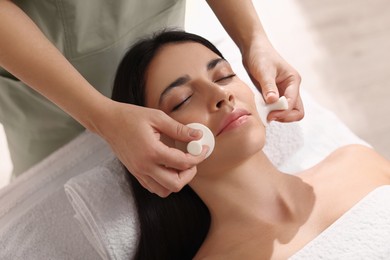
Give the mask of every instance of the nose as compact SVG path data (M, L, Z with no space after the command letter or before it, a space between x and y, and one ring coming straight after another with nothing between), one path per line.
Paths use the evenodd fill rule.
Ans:
M229 89L222 87L218 85L214 86L211 87L211 97L210 108L212 111L216 111L221 109L225 107L234 107L235 101L234 95L233 94Z

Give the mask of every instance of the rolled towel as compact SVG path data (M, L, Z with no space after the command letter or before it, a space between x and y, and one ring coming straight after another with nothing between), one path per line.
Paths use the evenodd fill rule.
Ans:
M132 259L136 245L138 230L136 211L131 192L131 188L125 178L126 173L121 163L116 159L111 159L102 165L92 169L68 181L64 187L69 200L75 211L75 218L77 219L84 234L92 245L103 259Z

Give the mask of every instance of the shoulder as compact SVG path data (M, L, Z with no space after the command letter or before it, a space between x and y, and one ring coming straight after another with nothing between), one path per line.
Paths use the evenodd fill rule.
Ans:
M307 171L304 179L308 181L320 194L330 194L328 193L343 194L346 196L345 192L347 189L349 194L363 194L379 186L390 184L390 162L384 158L374 150L369 147L361 145L349 145L340 148L331 153L329 156L312 168Z
M355 158L363 156L374 156L378 154L371 148L370 147L358 144L350 144L352 145L347 145L337 149L329 155L329 158L335 158L341 156L345 159L350 158Z
M367 146L357 144L353 144L342 147L334 151L326 160L332 161L337 164L343 164L349 166L358 171L366 170L369 172L377 172L386 175L390 178L390 161L386 159L373 149Z
M319 204L319 211L323 219L331 223L338 218L369 193L378 187L390 184L390 162L384 158L374 150L369 147L361 145L349 145L338 149L333 152L324 160L311 170L311 176L310 180L316 193Z

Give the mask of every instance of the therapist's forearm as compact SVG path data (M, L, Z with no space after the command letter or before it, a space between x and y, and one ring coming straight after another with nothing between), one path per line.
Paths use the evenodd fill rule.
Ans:
M248 0L207 0L209 5L227 32L242 52L246 49L250 47L250 45L255 39L260 40L269 41L263 28L257 13L253 5L252 1Z
M0 0L0 66L4 68L16 77L56 104L87 128L94 131L94 125L93 120L96 120L97 114L103 103L109 100L92 87L65 58L57 48L50 42L33 22L23 11L10 1L4 0Z

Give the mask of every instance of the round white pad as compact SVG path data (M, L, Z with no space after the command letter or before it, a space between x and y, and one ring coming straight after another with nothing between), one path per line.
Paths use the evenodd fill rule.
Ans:
M206 144L209 148L205 158L209 157L213 150L215 145L215 141L214 136L210 129L205 126L205 125L198 123L191 123L187 125L187 126L191 128L201 130L203 134L201 138L201 139L189 142L185 147L185 150L191 154L195 156L200 155L202 151L202 146ZM176 142L176 147L182 150L184 150L183 144L179 142Z

